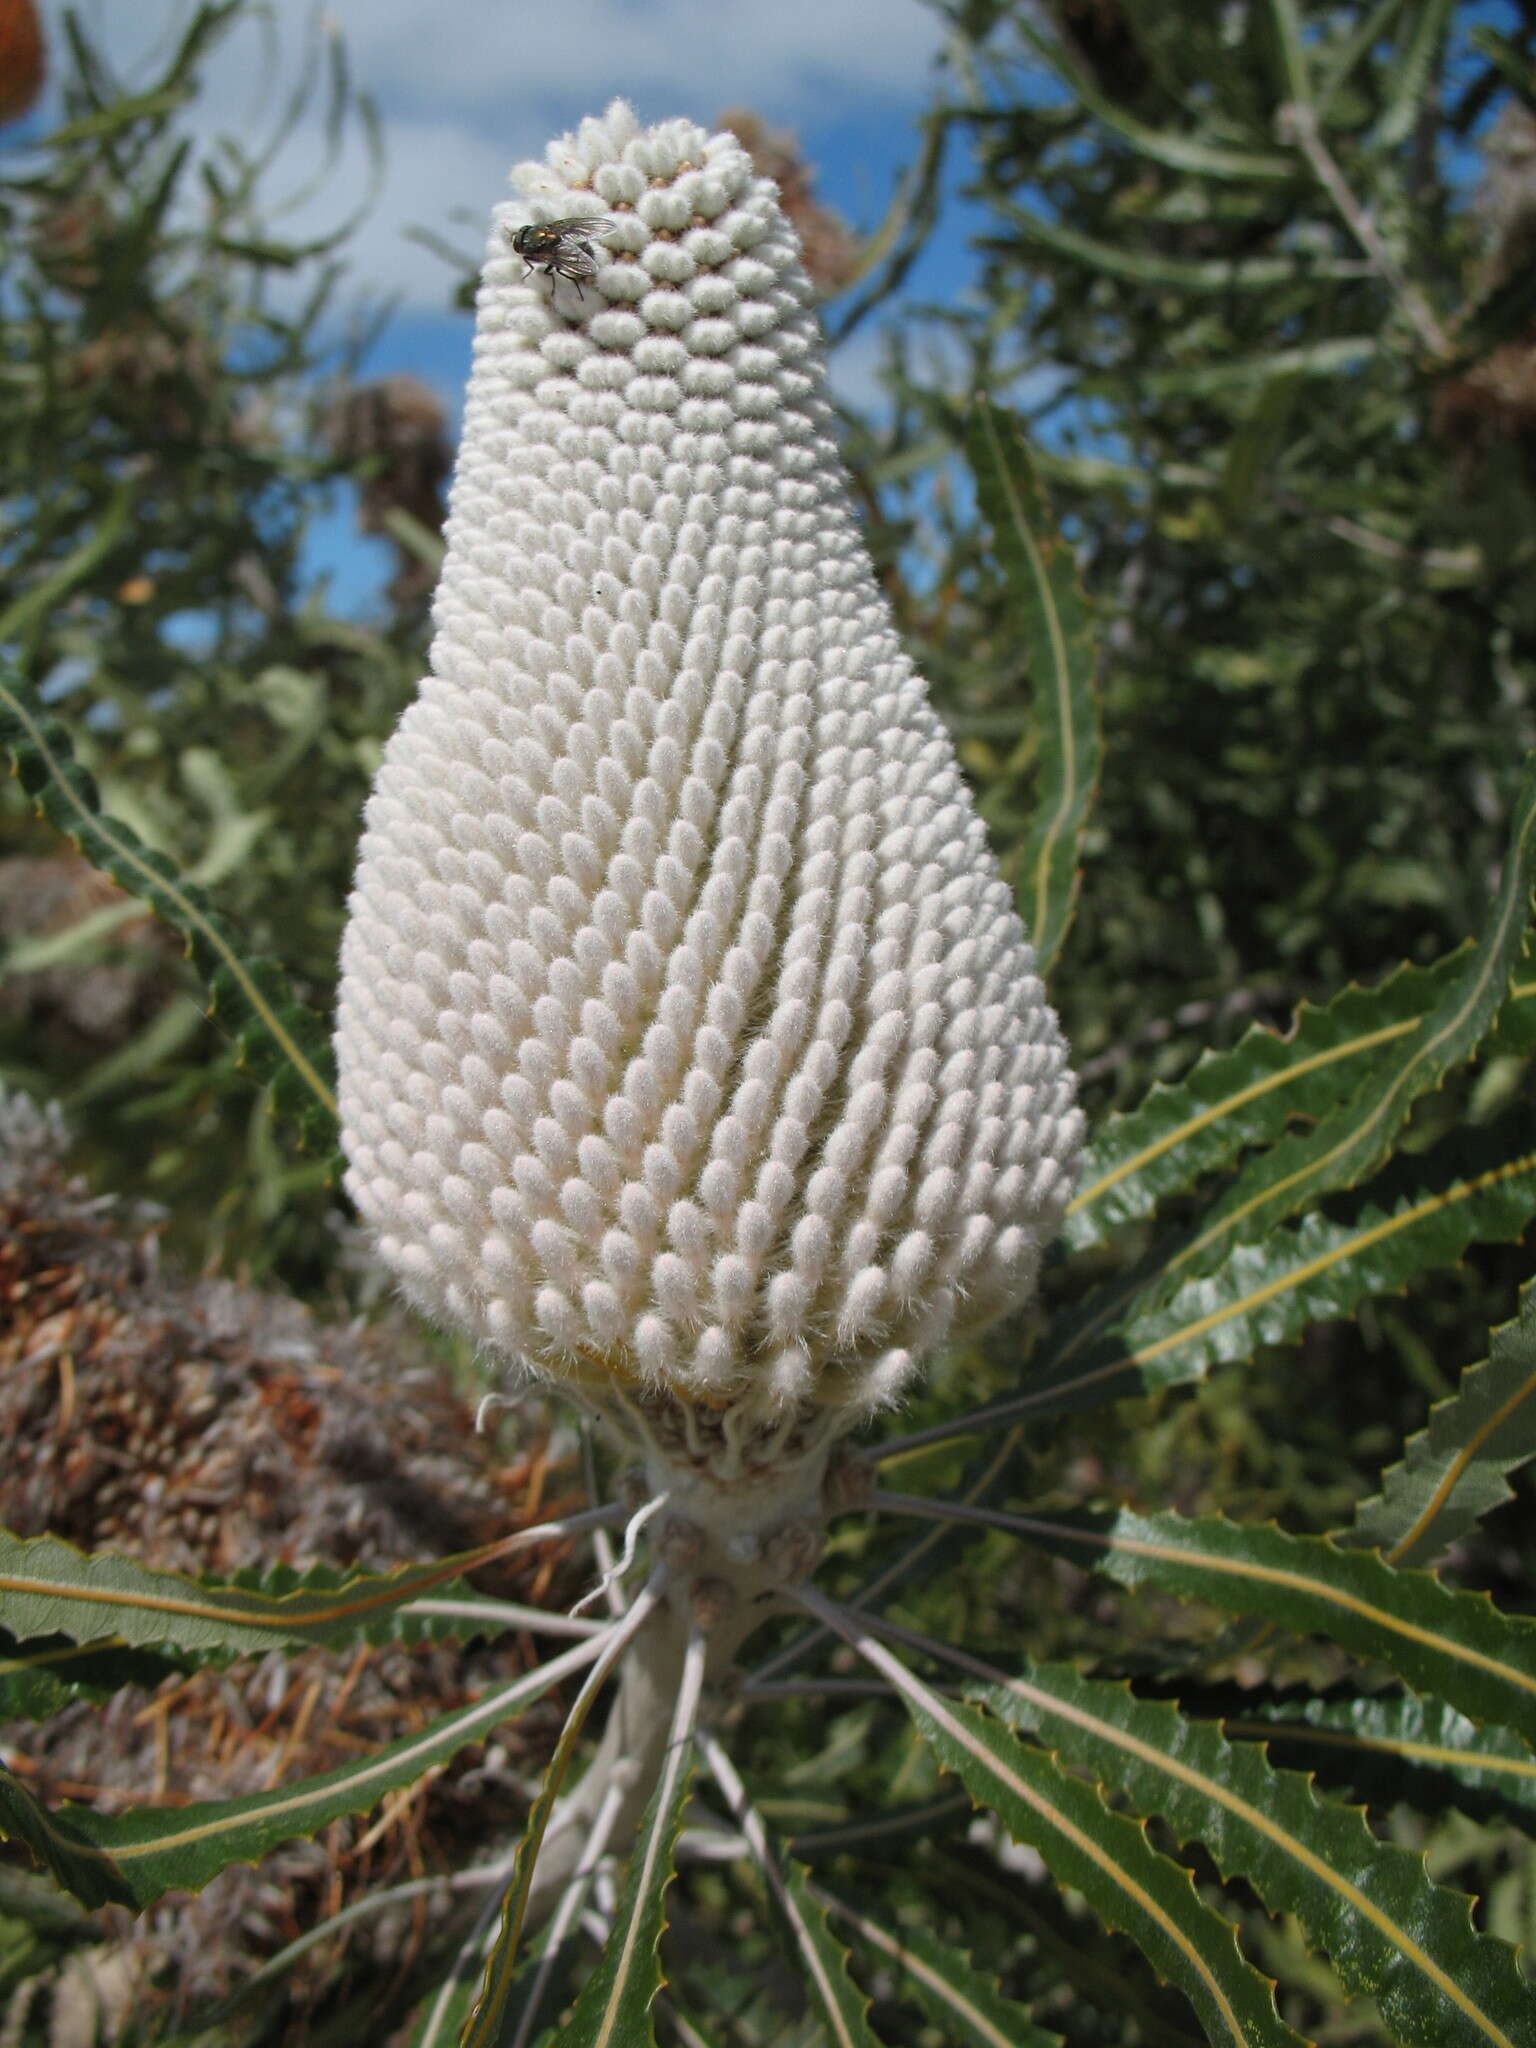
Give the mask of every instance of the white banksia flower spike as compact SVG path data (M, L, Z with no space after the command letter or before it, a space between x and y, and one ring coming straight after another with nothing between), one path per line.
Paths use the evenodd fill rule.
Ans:
M1082 1128L1063 1039L945 732L898 640L861 538L833 436L811 286L775 192L734 137L675 120L647 130L621 102L513 174L519 198L496 210L480 291L474 356L428 675L390 742L370 800L344 946L337 1041L348 1188L408 1297L525 1373L564 1382L600 1410L704 1461L766 1463L892 1402L933 1347L1025 1300L1069 1195ZM509 240L520 224L601 218L591 278L531 273Z

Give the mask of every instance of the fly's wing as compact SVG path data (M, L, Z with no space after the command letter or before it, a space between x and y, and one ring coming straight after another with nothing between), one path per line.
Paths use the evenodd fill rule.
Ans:
M553 254L561 241L571 241L583 246L613 230L615 223L606 217L577 216L557 219L546 223L527 223L516 228L503 227L503 235L520 253Z
M573 280L593 279L599 271L600 262L589 246L568 239L562 242L557 255L550 267L560 275Z
M592 244L614 229L615 223L609 218L581 216L562 219L547 224L547 233L556 234L566 245L573 245L589 256L593 255Z

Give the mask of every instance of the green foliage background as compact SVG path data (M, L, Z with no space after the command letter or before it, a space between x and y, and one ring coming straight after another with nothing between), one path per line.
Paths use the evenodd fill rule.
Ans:
M945 159L961 161L983 224L979 286L955 307L905 309L887 331L888 411L844 425L873 546L910 647L955 732L1004 862L1018 873L1033 816L1039 745L1007 576L961 460L980 392L1020 412L1094 606L1106 747L1077 920L1052 978L1096 1122L1254 1021L1451 951L1484 917L1536 712L1536 171L1510 140L1536 135L1536 15L1411 0L1306 7L1141 0L960 1L901 234L867 282L827 309L834 336L880 314L932 224ZM26 171L1 174L2 636L65 725L108 810L173 862L327 1015L358 815L379 748L423 669L427 624L419 602L367 623L337 616L300 572L304 537L334 479L375 480L381 455L327 452L327 422L357 370L367 322L337 341L349 226L307 248L274 237L264 200L280 146L195 159L184 130L203 52L243 2L207 7L156 88L126 101L74 31L64 128ZM66 1100L101 1186L155 1196L182 1255L341 1298L331 1161L292 1147L197 1004L198 978L141 929L97 916L1 958L0 1078ZM1195 1392L1037 1431L1027 1447L1035 1498L1067 1506L1105 1495L1331 1529L1511 1310L1529 1251L1499 1246L1474 1253L1405 1306L1389 1299ZM959 1810L918 1866L912 1907L945 1940L999 1954L1030 1924L1008 1991L1071 2002L1073 2043L1192 2040L1147 1967L1049 1893L1003 1897ZM1174 1599L1049 1571L990 1537L912 1594L926 1626L955 1640L1024 1637L1037 1657L1072 1655L1110 1627L1153 1680L1190 1620ZM807 1836L861 1798L932 1800L936 1772L893 1705L855 1701L843 1715L786 1702L761 1718L769 1820ZM1398 1839L1478 1866L1502 1933L1536 1924L1536 1871L1518 1830L1470 1844L1460 1823L1398 1817ZM99 1046L61 1029L28 975L130 961L146 988L130 1032ZM753 1934L730 1948L740 1880L701 1878L692 1899L733 2040L763 2041ZM1419 1109L1413 1145L1486 1125L1530 1084L1525 1051L1497 1049ZM1257 1952L1309 1984L1319 2040L1381 2039L1284 1923L1252 1915ZM1533 1536L1508 1507L1460 1546L1460 1578L1529 1610ZM913 1422L1009 1385L1016 1333L950 1360ZM1135 1233L1050 1280L1051 1308L1127 1270L1145 1244ZM0 858L51 854L58 841L13 787L0 798ZM322 91L336 143L366 118L337 61ZM941 1445L901 1472L907 1490L958 1476L962 1453ZM883 1561L879 1537L848 1536L848 1580ZM1338 1659L1301 1651L1295 1677L1326 1685ZM273 282L308 279L300 312L274 311ZM885 2038L933 2041L876 2005ZM1236 1637L1211 1682L1245 1672Z

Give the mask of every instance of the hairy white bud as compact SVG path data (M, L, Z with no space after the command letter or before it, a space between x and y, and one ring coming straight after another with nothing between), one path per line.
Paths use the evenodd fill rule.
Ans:
M409 1297L528 1371L561 1380L684 1465L768 1467L894 1400L927 1350L1026 1298L1066 1202L1082 1126L1062 1038L944 730L900 646L859 534L833 438L810 286L775 193L734 138L677 121L646 130L620 102L513 176L527 203L497 209L486 264L429 677L391 740L370 801L345 946L337 1043L349 1189ZM528 274L509 233L533 218L605 217L593 277Z

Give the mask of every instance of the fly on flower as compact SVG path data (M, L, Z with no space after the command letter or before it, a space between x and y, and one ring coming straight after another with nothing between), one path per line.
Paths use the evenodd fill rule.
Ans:
M516 1370L562 1386L602 1419L660 1490L733 1529L817 1517L833 1443L906 1390L943 1341L1025 1301L1068 1202L1082 1131L1065 1044L954 753L902 648L869 560L831 433L810 288L788 220L737 138L678 121L645 131L621 104L516 178L530 212L610 205L615 218L505 216L480 290L480 326L429 680L387 750L365 832L345 949L338 1046L350 1189L408 1295ZM574 337L530 300L510 252L534 272L614 289L597 335Z
M563 218L546 223L525 225L508 234L513 251L526 261L525 277L537 270L572 281L583 298L582 283L596 276L600 263L592 245L615 226L609 219L578 216Z

